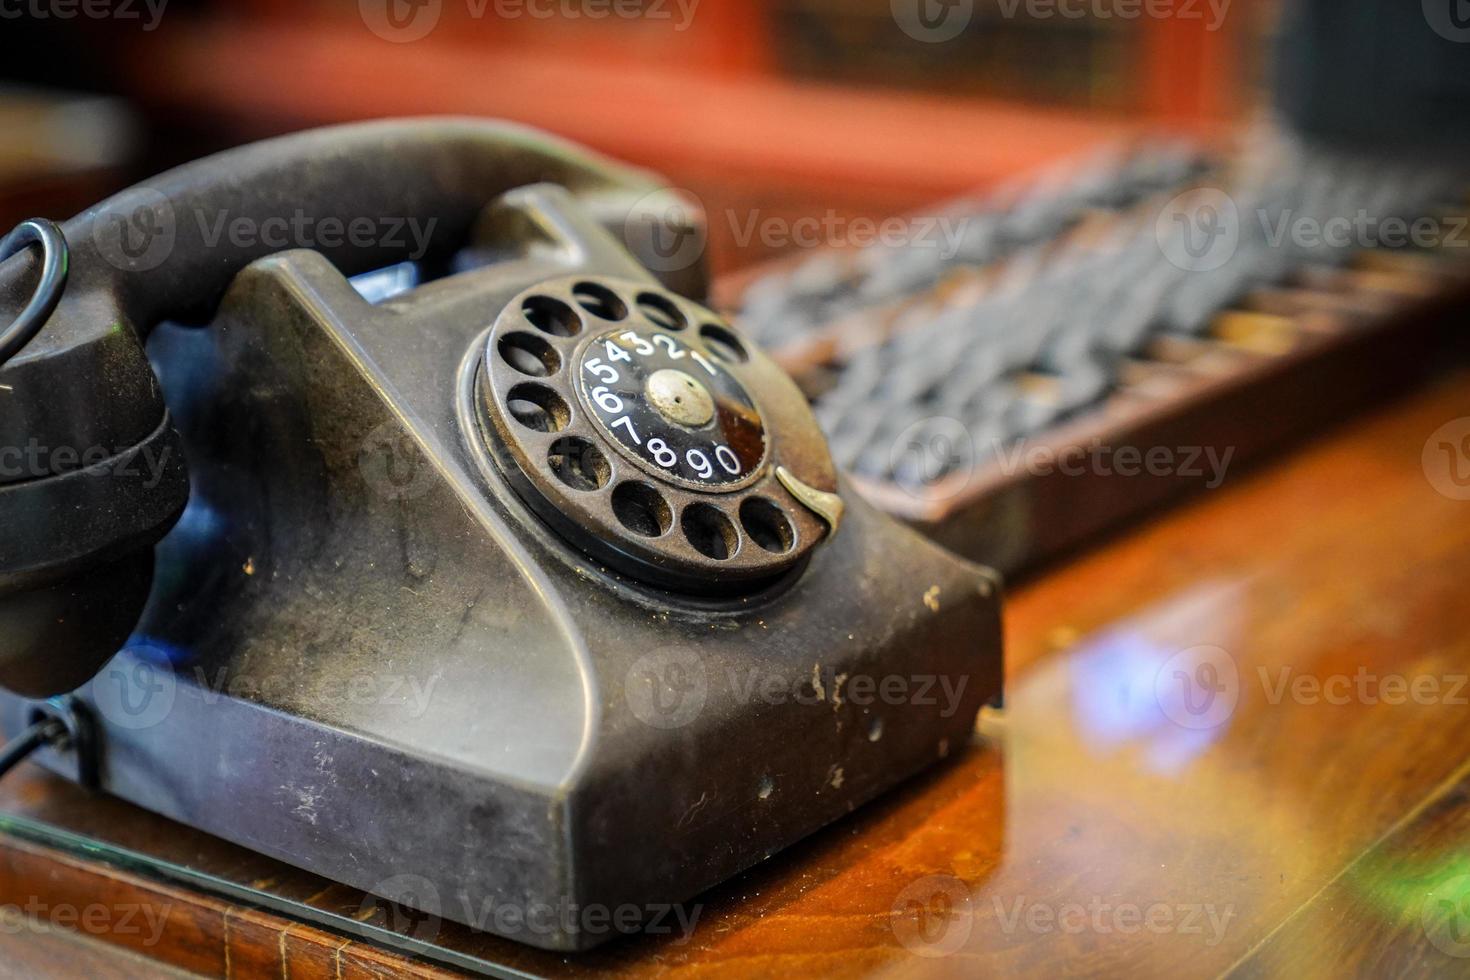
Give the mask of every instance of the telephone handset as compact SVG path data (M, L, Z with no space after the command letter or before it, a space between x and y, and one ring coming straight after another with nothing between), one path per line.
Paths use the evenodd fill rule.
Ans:
M679 901L780 849L964 743L980 705L1000 693L999 596L993 574L953 558L854 499L837 474L806 401L776 365L705 304L702 265L671 262L665 244L702 232L701 215L655 178L521 128L473 120L359 124L274 140L200 161L126 192L62 226L71 259L63 294L43 327L0 367L0 444L34 456L21 475L0 473L0 686L0 722L15 735L59 693L95 730L42 753L41 762L151 809L351 885L422 908L426 882L441 916L552 948L581 948L608 938L560 918L543 930L476 919L486 901L554 907ZM0 315L20 311L35 290L41 259L28 252L0 266ZM413 258L424 282L374 303L349 278ZM427 235L413 255L391 232L413 222Z
M590 217L615 225L635 251L655 246L655 216L675 215L652 176L587 155L559 141L513 125L451 120L426 123L386 122L320 131L264 143L186 166L121 194L64 224L70 269L64 293L39 337L0 366L0 447L8 447L10 464L0 471L0 614L27 625L0 633L0 684L29 693L58 693L85 681L118 647L134 623L146 589L152 544L173 524L188 493L183 458L141 343L160 321L207 323L237 272L274 251L307 219L313 247L348 275L405 260L412 245L425 265L443 265L465 240L485 203L506 190L547 181L569 189ZM33 291L40 259L26 252L0 269L0 310L19 310ZM380 216L412 216L434 234L423 244L384 224L377 236L354 234L354 225ZM670 280L677 289L702 290L702 268L692 265ZM87 459L104 464L108 479L89 479L80 474ZM143 476L143 456L170 463L163 471ZM686 235L686 228L656 229Z

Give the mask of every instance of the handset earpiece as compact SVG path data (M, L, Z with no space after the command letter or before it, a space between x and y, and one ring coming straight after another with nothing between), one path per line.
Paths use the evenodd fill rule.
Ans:
M467 240L485 205L513 188L549 181L564 187L609 225L618 225L635 255L655 247L636 211L660 207L664 185L656 178L522 127L465 118L354 124L279 138L206 158L136 186L63 224L70 270L53 303L37 306L37 261L27 252L0 263L0 323L17 323L0 336L9 359L0 357L0 685L32 698L71 691L94 675L123 644L148 600L153 546L174 525L189 496L182 448L143 348L148 332L160 322L207 323L236 274L259 258L302 244L299 229L312 228L312 246L349 276L413 259L443 263ZM406 235L366 237L353 233L357 222L416 219L427 240L414 244ZM703 289L703 266L683 266L677 288L697 296ZM9 241L19 248L41 234L34 228Z

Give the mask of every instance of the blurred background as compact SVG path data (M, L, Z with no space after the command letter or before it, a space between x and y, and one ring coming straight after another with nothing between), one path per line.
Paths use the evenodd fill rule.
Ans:
M839 463L885 508L923 526L950 547L1010 571L1176 493L1185 480L1161 480L1153 497L1124 480L1106 494L1058 483L1051 507L1028 504L1049 542L992 541L986 501L1020 478L999 466L1004 452L1026 443L1140 439L1141 427L1171 417L1170 439L1229 446L1243 458L1331 421L1443 358L1438 324L1470 307L1466 204L1470 197L1470 0L0 0L0 222L71 215L152 174L222 148L317 125L388 116L463 114L525 122L662 174L705 207L713 303L777 358L811 400ZM395 268L357 286L378 301L436 272ZM1230 384L1257 400L1223 399Z
M885 216L990 187L1047 163L1120 138L1175 133L1210 142L1261 105L1277 4L1267 0L583 0L0 0L0 132L0 217L7 225L32 214L66 217L122 186L212 150L311 125L388 115L466 113L522 121L660 171L701 198L712 211L791 219L806 215ZM717 273L745 267L784 247L713 221L709 254Z

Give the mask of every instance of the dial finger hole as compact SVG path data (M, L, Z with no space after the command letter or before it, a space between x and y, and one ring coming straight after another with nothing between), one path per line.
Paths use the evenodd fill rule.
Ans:
M686 317L672 301L660 295L652 293L642 293L637 298L638 309L642 315L656 326L673 331L684 329L688 324Z
M543 296L530 296L523 302L522 311L525 318L531 325L548 334L560 337L572 337L579 333L582 325L577 313L567 304L551 297Z
M514 332L503 335L497 346L500 357L516 371L534 377L546 377L556 373L560 368L560 358L555 349L541 337L526 332Z
M667 502L659 492L648 484L639 482L623 482L614 489L611 500L612 510L624 527L644 537L658 537L668 532L672 525L672 512Z
M745 363L748 359L748 354L743 344L731 331L714 324L705 324L700 329L700 333L713 355L718 359L732 364Z
M752 497L742 503L740 510L740 520L746 534L763 549L774 554L782 554L791 550L795 543L795 532L789 520L779 506L764 498Z
M604 455L590 442L577 436L568 436L555 441L548 454L548 464L553 472L564 484L572 489L585 492L595 491L606 485L610 478L610 467Z
M564 399L549 387L540 384L524 383L513 387L507 395L507 411L520 424L534 431L552 433L562 431L570 422L570 410Z
M739 538L735 527L722 511L708 504L697 503L685 508L682 517L682 528L685 536L695 550L712 559L721 561L726 560L734 555L739 545Z
M573 296L586 311L605 320L618 321L625 319L628 312L626 304L611 290L599 284L591 282L581 282L573 288Z

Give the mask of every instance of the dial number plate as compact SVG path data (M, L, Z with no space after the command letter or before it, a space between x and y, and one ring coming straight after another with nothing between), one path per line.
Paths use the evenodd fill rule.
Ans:
M595 421L625 455L659 478L702 490L719 491L742 487L758 474L767 452L766 432L759 411L741 384L714 358L665 333L631 328L610 330L594 339L582 353L577 374L583 400ZM680 385L687 389L687 400L679 393Z

